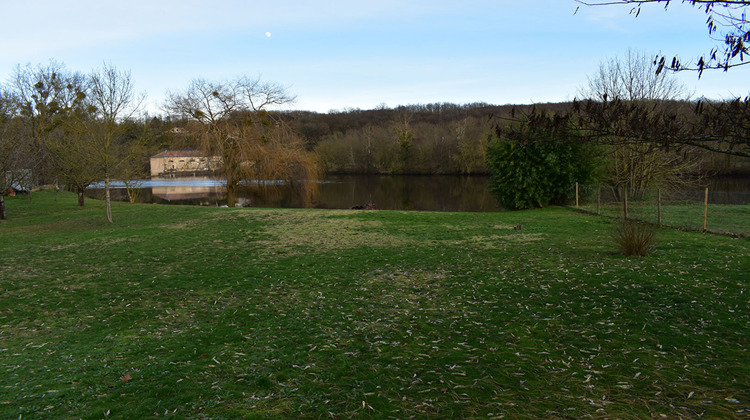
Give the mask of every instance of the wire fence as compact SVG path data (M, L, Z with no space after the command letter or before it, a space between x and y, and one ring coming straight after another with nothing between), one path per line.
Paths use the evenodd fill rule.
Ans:
M607 217L634 219L664 226L689 230L702 231L740 236L750 236L750 192L732 191L712 191L707 188L702 190L675 190L647 189L637 194L628 194L622 189L601 185L590 185L576 184L575 200L571 199L568 205L583 211Z

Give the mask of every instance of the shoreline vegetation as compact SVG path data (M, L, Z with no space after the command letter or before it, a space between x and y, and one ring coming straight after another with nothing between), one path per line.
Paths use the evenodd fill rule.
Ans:
M750 305L749 301L750 239L657 228L653 251L643 258L621 256L612 238L616 222L559 207L515 212L473 213L233 208L112 203L114 225L101 218L104 202L92 199L79 208L74 192L39 191L32 197L6 197L10 219L0 221L0 324L1 418L154 418L168 415L183 418L346 417L599 418L687 417L736 418L750 414Z

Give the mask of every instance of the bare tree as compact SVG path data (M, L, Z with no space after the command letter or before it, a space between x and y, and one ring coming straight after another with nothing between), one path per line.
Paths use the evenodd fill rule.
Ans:
M488 130L481 121L474 120L467 117L467 118L456 123L454 128L456 147L456 154L452 157L462 173L467 174L474 173L477 168L481 168L487 160L486 152L489 141Z
M615 57L601 63L595 75L587 77L588 82L586 86L579 90L578 97L600 101L612 101L617 99L631 101L649 101L662 102L688 99L687 88L669 73L655 73L652 68L650 59L645 53L628 50L623 57Z
M207 154L220 156L222 160L222 172L226 180L227 195L230 206L235 204L237 197L237 191L242 178L240 167L243 157L240 153L239 147L241 143L236 128L231 120L232 113L244 108L238 83L226 83L208 81L203 79L194 79L184 93L169 93L165 108L172 113L189 119L192 123L186 132L196 140Z
M11 188L26 183L26 179L29 175L27 159L32 150L30 142L21 129L18 114L18 100L10 92L3 89L0 93L0 220L4 220L6 216L4 196L12 192Z
M413 116L408 110L404 109L399 115L393 126L395 137L398 147L398 166L397 170L406 172L411 165L412 155L412 150L415 140L416 140L414 131L411 125L411 121Z
M100 179L96 157L98 136L92 131L96 125L93 110L98 109L90 102L89 91L89 80L83 74L68 72L62 64L52 61L47 65L17 67L9 88L17 105L14 119L16 127L14 133L24 140L20 144L28 146L24 149L24 165L28 169L22 173L29 174L31 170L41 170L48 181L63 181L68 188L77 191L80 206L83 205L84 191L92 183ZM13 150L23 150L17 144Z
M35 172L37 178L49 181L52 170L52 160L49 155L49 140L58 133L68 108L78 98L74 87L79 76L68 72L62 64L51 60L49 64L33 66L17 66L9 85L9 90L17 104L17 113L24 135L32 145L27 161L28 168Z
M68 92L66 88L67 72L62 64L51 60L48 65L39 65L33 68L31 65L17 66L11 80L11 88L18 101L20 115L24 116L28 123L28 134L38 147L44 145L44 137L57 123L56 117L60 114L64 106Z
M288 92L288 90L279 84L271 82L263 82L258 78L253 79L243 75L235 84L237 90L241 95L239 102L246 107L255 112L263 111L275 106L280 106L295 103L296 97Z
M656 73L650 69L650 59L643 53L628 51L624 57L617 57L601 63L597 72L589 78L587 86L579 90L579 96L596 104L587 106L586 126L595 127L604 134L598 141L606 152L605 160L607 173L607 182L617 191L625 188L630 196L641 196L648 187L676 187L685 179L684 174L697 171L699 162L694 153L679 153L676 147L669 147L665 140L675 133L675 129L661 130L671 123L666 115L670 115L683 105L679 102L687 99L686 88L669 73ZM634 130L626 130L622 127L637 128Z
M91 136L87 129L87 123L90 118L90 109L86 101L88 92L88 81L85 75L78 73L62 73L58 77L66 87L60 96L58 94L55 128L45 136L44 144L45 150L48 154L51 167L55 177L55 182L63 182L67 189L75 191L78 196L79 206L84 206L84 192L89 185L99 180L93 161L94 156L91 152Z
M695 63L685 63L675 56L669 63L665 56L657 56L654 62L657 66L656 73L661 73L665 68L677 71L697 71L700 76L705 69L721 69L725 71L731 68L748 64L750 37L750 21L747 15L750 0L682 0L682 2L703 11L707 14L707 27L709 36L719 44L708 53L697 57ZM640 15L643 6L649 4L658 4L668 8L674 0L574 0L578 3L589 6L627 5L631 7L630 13L636 16Z
M96 144L95 137L91 131L93 121L88 109L83 105L69 111L69 117L65 119L63 129L49 139L48 145L56 173L65 184L67 189L77 193L79 206L84 206L85 191L92 184L101 180L101 175L98 170L97 155L94 151Z
M200 145L205 153L222 157L221 172L226 181L227 199L230 206L236 205L240 188L244 180L259 180L262 185L269 186L262 181L282 179L295 184L306 199L310 199L313 183L300 181L317 179L320 170L317 162L307 150L299 137L280 119L268 112L268 108L290 103L295 99L279 85L245 77L223 82L212 82L201 79L195 79L184 93L169 93L164 107L170 112L190 119L192 123L187 131Z
M106 64L101 68L90 75L90 84L88 100L94 117L87 122L91 143L91 152L94 156L97 171L103 178L105 185L105 199L107 220L112 223L111 198L111 182L117 171L127 151L118 141L118 136L121 122L136 117L146 96L136 94L130 72L117 70L112 64Z

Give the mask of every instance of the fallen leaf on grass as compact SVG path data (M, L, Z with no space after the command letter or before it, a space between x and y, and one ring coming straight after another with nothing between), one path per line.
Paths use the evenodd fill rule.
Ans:
M120 378L122 382L126 383L133 379L129 373L126 373L125 375Z

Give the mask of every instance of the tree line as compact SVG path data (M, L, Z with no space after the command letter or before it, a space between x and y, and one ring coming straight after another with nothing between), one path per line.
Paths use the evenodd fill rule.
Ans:
M305 111L280 111L274 107L293 103L294 97L282 86L242 76L232 80L214 81L195 79L182 91L170 92L162 106L164 114L150 116L143 112L144 94L137 93L129 72L106 65L87 74L68 70L64 64L52 60L47 64L18 66L9 81L1 87L0 106L0 190L4 196L11 188L47 184L59 185L77 193L80 205L84 204L86 190L94 183L104 182L107 219L111 221L110 180L140 179L147 176L149 157L163 150L193 149L222 158L223 168L220 175L227 180L229 205L234 204L245 179L283 179L294 183L309 201L314 192L303 180L318 178L322 172L397 174L488 174L486 151L496 118L509 114L515 107L478 103L462 105L447 103L409 105L390 108L383 106L371 110L351 109L321 113ZM544 104L543 109L560 110L569 108L571 104Z
M514 109L526 111L531 110L534 106L496 105L484 103L459 104L447 103L405 105L392 108L382 106L371 110L351 109L321 113L294 111L284 114L289 121L304 137L310 148L316 152L327 172L371 174L442 174L485 175L490 173L486 163L486 148L499 118L508 117ZM571 108L572 103L536 104L537 108L558 112Z
M716 101L690 99L670 73L655 73L646 54L629 52L624 56L604 61L571 102L529 105L510 105L433 103L367 110L351 109L321 113L306 111L279 111L275 106L292 104L294 97L282 86L242 76L226 81L193 80L184 90L167 94L163 115L150 116L140 111L144 96L136 92L129 73L107 65L88 74L70 71L53 60L48 65L18 66L11 80L0 90L0 216L4 217L2 197L13 186L56 184L77 192L81 206L88 186L104 181L107 219L111 221L110 180L140 179L148 175L148 157L166 149L194 149L223 159L220 175L227 181L227 202L233 205L247 180L268 179L289 181L308 203L314 199L316 180L323 172L377 174L492 174L497 196L503 191L516 195L502 205L513 209L559 201L564 194L549 185L569 186L572 181L596 180L618 191L625 187L632 196L654 186L677 187L690 176L739 168L750 159L750 98ZM523 199L510 185L522 186L526 193L537 191L535 198ZM273 182L261 187L273 188Z
M321 170L318 159L281 113L267 111L268 107L289 102L293 99L281 86L245 77L218 82L195 79L184 91L170 93L163 106L168 112L166 116L149 116L141 110L145 95L137 93L129 73L107 64L89 73L71 72L63 64L53 61L46 65L18 66L11 79L0 91L0 218L5 218L4 196L14 189L30 190L34 185L51 184L64 187L77 193L80 206L84 205L84 192L94 183L103 182L107 220L112 223L111 202L111 180L143 179L148 173L149 157L162 149L195 149L212 156L221 156L223 163L219 175L227 181L228 203L233 205L241 188L247 185L243 180L262 179L283 179L294 183L302 195L311 196L314 183L299 182L317 178Z
M505 208L527 208L562 202L571 195L573 183L597 182L611 188L615 196L641 197L648 188L678 189L694 186L701 177L720 169L726 171L742 167L750 169L750 96L726 101L692 100L686 97L686 89L676 81L671 73L655 72L647 55L630 51L622 57L602 62L599 71L593 74L569 109L560 113L536 109L496 125L496 140L491 143L488 153L492 172L491 189Z
M78 193L79 203L83 205L83 190L94 182L104 181L106 188L106 206L107 220L111 222L110 181L134 173L141 156L140 137L129 138L126 134L127 123L135 118L145 96L136 94L129 72L123 72L108 64L87 74L68 71L62 64L52 61L47 65L18 67L9 83L3 87L0 99L0 218L5 216L3 197L11 187L29 187L40 182L63 183Z

